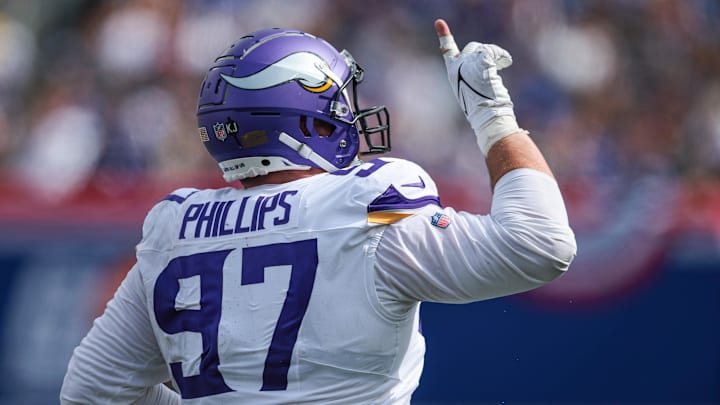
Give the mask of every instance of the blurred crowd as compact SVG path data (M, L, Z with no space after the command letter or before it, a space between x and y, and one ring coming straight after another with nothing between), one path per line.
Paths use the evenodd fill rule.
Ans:
M435 17L447 19L460 45L472 40L497 43L512 52L515 64L504 73L521 126L531 131L550 161L561 183L630 185L649 176L677 183L715 182L720 176L720 2L714 0L556 0L458 1L424 0L402 2L330 0L133 0L115 1L69 0L43 1L5 0L0 11L0 167L37 191L38 198L62 199L81 189L97 172L116 171L146 179L204 172L220 176L198 139L195 117L197 91L207 66L225 47L244 34L269 25L307 30L351 51L367 73L360 90L363 105L386 104L391 112L394 156L410 158L438 176L481 172L485 169L468 127L449 89L432 24Z

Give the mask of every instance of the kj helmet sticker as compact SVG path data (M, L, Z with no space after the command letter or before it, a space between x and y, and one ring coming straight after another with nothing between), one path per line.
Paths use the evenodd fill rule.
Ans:
M225 125L226 132L231 136L237 134L239 130L238 131L238 126L237 122L228 117L226 122Z

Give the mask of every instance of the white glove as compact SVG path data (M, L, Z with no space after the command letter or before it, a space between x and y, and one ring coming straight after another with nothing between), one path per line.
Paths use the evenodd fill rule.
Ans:
M448 73L448 77L453 91L459 102L461 107L476 135L478 144L482 152L486 156L492 145L499 140L505 137L518 132L526 132L518 127L513 110L513 103L497 71L512 65L512 57L507 51L497 45L474 42L468 43L460 53L452 35L438 37Z

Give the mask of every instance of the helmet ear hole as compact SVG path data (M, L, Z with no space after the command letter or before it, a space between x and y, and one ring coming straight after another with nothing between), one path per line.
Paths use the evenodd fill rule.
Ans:
M336 126L329 122L317 118L313 118L313 127L316 133L321 137L329 137L335 132Z
M311 134L307 127L307 116L301 114L300 119L300 123L299 127L305 138L310 138Z
M331 136L336 129L335 125L331 123L315 117L312 118L313 124L313 129L315 134L322 138L326 138ZM308 138L312 137L312 134L307 127L307 116L301 114L299 127L304 136L304 137Z

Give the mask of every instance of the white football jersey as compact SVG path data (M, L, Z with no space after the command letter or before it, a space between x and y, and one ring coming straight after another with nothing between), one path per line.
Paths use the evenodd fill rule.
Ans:
M187 402L300 403L385 403L406 402L417 385L423 363L424 341L419 333L418 306L402 316L390 314L378 300L373 269L375 250L385 225L402 219L429 205L439 209L437 190L429 176L416 165L403 160L377 159L359 166L279 185L267 185L244 190L229 188L217 190L179 190L156 207L146 219L143 241L138 245L138 268L144 284L150 318L157 341L177 388Z
M335 172L321 174L278 185L264 185L248 189L178 190L156 205L146 217L136 263L103 314L73 354L61 393L61 403L129 403L150 393L147 388L171 379L184 403L313 404L406 404L417 386L422 371L425 346L419 327L419 302L426 301L464 303L520 292L548 283L567 269L576 249L557 182L548 176L529 169L513 170L502 177L495 187L491 215L475 215L441 207L435 183L422 168L406 160L381 158Z

